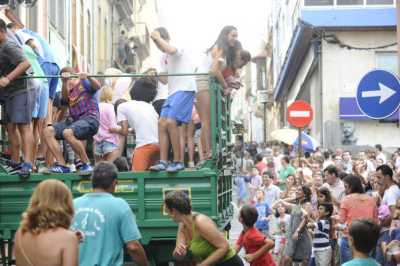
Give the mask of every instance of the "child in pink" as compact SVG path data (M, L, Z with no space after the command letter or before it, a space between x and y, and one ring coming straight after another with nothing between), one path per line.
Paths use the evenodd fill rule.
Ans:
M112 89L106 86L101 89L100 96L99 110L100 116L100 125L97 134L93 137L94 141L94 151L96 162L101 161L114 161L118 157L119 153L118 145L119 141L118 134L109 132L111 128L117 128L117 122L113 104L111 103L113 95Z

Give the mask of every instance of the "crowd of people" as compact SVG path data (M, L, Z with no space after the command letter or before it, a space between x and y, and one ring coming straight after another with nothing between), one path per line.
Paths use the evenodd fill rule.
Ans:
M399 223L400 205L400 150L391 154L383 152L382 146L378 144L372 149L358 152L353 152L341 149L321 151L318 147L316 151L306 152L300 160L286 146L282 148L278 145L259 145L252 143L244 145L238 145L236 151L236 172L235 185L237 204L240 209L240 221L245 226L238 243L248 234L256 229L266 239L274 241L274 245L270 245L268 249L274 260L268 264L249 263L253 265L291 265L295 263L303 265L397 265L400 261ZM249 225L245 221L243 213L253 212L253 220ZM254 246L246 249L246 253L255 254ZM264 254L269 253L264 248ZM258 247L261 251L262 243Z
M60 66L45 39L38 34L27 29L9 16L11 23L0 20L0 97L10 145L10 159L6 163L18 172L22 178L28 178L33 171L39 171L38 162L44 159L47 173L69 173L76 169L80 175L91 175L93 191L73 201L70 190L61 182L50 179L39 184L32 196L29 207L23 215L21 225L15 236L15 254L18 265L78 265L122 265L124 246L139 265L148 265L146 255L139 241L141 237L133 214L126 201L112 196L117 185L117 171L165 171L173 173L195 166L194 145L198 147L199 165L211 158L210 89L208 76L162 76L157 73L177 74L182 73L210 73L221 86L225 97L241 87L239 70L250 61L250 54L241 47L236 27L227 26L222 29L216 41L205 51L202 62L196 66L187 50L173 42L167 30L161 26L152 32L151 39L162 53L160 65L145 71L146 77L120 82L115 79L96 80L89 75L69 66ZM340 149L308 152L299 160L288 150L252 143L237 150L235 183L237 204L240 208L239 217L243 230L235 246L231 246L210 218L192 210L190 200L185 193L177 191L167 194L164 203L168 215L179 224L176 246L172 256L181 263L201 265L244 265L237 253L243 248L245 252L244 259L252 265L346 265L395 265L400 262L400 150L388 158L379 144L372 150L353 153ZM124 147L133 133L136 145L133 154L123 157ZM61 76L61 78L26 78L27 75L44 76ZM93 140L93 149L88 152L87 143ZM122 73L113 68L104 73ZM97 163L93 169L90 152ZM186 144L188 148L188 160L185 164Z
M238 40L238 33L235 27L227 26L222 29L216 41L204 51L203 60L197 64L187 49L173 42L166 28L160 27L151 32L151 38L162 54L159 64L148 69L141 78L110 78L106 75L123 74L118 70L113 68L105 70L105 79L97 80L89 75L72 67L59 65L52 50L46 40L38 34L27 29L17 21L9 9L5 13L12 22L8 24L0 19L0 86L1 90L0 99L3 107L10 147L8 165L23 178L28 178L31 172L56 173L68 173L76 171L81 175L91 175L93 162L120 160L124 154L128 136L134 136L135 150L126 156L131 171L164 171L175 173L189 167L194 168L196 163L200 165L211 158L210 91L210 76L214 77L222 87L222 93L226 96L230 95L233 89L240 89L240 69L250 61L251 57ZM52 76L52 78L26 78L30 75L37 76ZM186 145L188 150L188 159L185 165L185 157ZM197 147L199 159L195 159L195 146ZM193 75L178 75L182 73L193 73ZM209 74L196 77L196 73ZM93 141L93 150L88 148ZM165 76L158 73L171 75Z

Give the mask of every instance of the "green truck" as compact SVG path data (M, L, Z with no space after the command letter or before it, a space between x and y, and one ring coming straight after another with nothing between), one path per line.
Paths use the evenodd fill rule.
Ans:
M184 190L191 199L194 210L208 215L217 223L221 230L229 231L231 219L233 215L232 198L232 163L231 154L232 150L231 137L230 99L222 96L222 91L220 87L214 80L210 82L211 104L212 145L213 151L212 158L201 169L183 171L176 174L141 172L134 173L126 172L119 174L117 190L115 196L124 198L128 203L135 214L142 236L141 242L144 246L151 265L166 265L173 260L172 253L175 243L177 225L168 217L163 209L163 199L168 191L175 190ZM71 190L75 198L92 190L90 181L74 174L66 174L46 175L34 174L26 181L21 181L16 175L0 174L0 244L1 252L0 265L13 265L12 253L13 237L19 225L21 215L27 207L30 197L37 184L43 180L51 178L63 181Z

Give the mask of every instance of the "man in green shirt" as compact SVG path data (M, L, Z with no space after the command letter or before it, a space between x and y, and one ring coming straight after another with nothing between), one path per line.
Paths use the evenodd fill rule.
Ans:
M282 167L281 168L278 172L279 176L278 184L281 189L284 190L286 187L286 180L289 175L294 175L296 171L294 167L290 164L290 160L288 156L284 156L281 160Z

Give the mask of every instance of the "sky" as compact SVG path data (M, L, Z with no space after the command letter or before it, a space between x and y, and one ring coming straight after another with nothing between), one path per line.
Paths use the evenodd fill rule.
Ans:
M160 21L160 26L164 26L169 30L172 40L188 47L196 54L200 54L213 45L221 29L226 25L233 25L238 28L239 38L245 50L249 50L253 56L260 52L262 40L265 38L267 19L267 2L271 0L249 0L245 1L241 0L158 0L158 6Z

